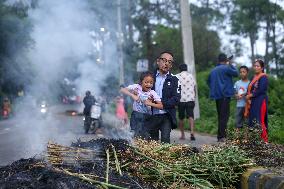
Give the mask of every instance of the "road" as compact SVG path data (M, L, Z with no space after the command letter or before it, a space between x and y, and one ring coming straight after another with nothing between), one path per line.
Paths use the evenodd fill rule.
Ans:
M83 132L82 121L82 116L67 116L64 112L69 109L79 108L77 107L68 106L58 106L51 108L49 114L44 118L37 115L31 114L28 111L22 115L19 115L7 120L0 121L0 165L5 165L21 158L26 158L35 156L41 154L46 149L46 145L48 141L52 141L68 145L73 141L81 137Z
M19 116L6 120L0 120L0 166L6 165L12 163L12 162L22 158L27 158L36 156L40 157L45 152L48 141L55 142L64 145L69 145L79 139L85 141L100 137L113 138L123 138L129 140L132 138L132 133L126 128L120 125L114 117L114 115L104 114L103 117L105 123L105 128L102 134L98 135L90 134L84 134L82 116L71 116L71 114L66 114L66 111L71 110L79 110L82 108L74 105L73 105L58 105L50 108L48 116L43 118L28 111ZM198 147L203 144L216 143L216 138L211 136L196 134L197 141L192 142L188 139L184 140L179 140L179 131L173 130L171 136L171 141L174 143L190 144ZM189 133L186 134L189 139Z

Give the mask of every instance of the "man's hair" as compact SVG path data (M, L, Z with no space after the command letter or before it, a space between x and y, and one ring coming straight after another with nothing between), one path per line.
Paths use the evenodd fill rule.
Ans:
M228 57L227 56L226 54L222 53L221 52L218 56L218 61L221 62L226 62L232 60L234 56L232 55Z
M240 67L239 70L240 71L241 69L245 69L248 73L249 72L249 68L246 66L244 65Z
M172 52L168 51L162 51L159 55L159 59L161 56L161 55L166 53L169 54L174 58L174 56Z
M85 94L87 95L85 96L90 96L91 94L92 93L88 90L88 92L87 90Z
M142 82L144 79L144 78L149 76L153 78L154 78L153 73L150 71L145 71L147 72L142 72L140 76L139 83L140 84L142 84Z
M188 69L186 64L183 64L179 65L179 69L182 73L182 71L187 71Z

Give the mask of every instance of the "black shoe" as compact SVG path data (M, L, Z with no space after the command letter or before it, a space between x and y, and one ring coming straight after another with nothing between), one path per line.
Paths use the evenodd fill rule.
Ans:
M217 140L219 141L217 142L225 142L225 138L221 138Z
M191 138L190 136L191 141L195 141L196 140L193 134L191 134Z

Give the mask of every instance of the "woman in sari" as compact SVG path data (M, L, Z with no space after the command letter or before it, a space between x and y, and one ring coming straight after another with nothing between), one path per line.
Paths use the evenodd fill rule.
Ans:
M261 60L256 60L253 66L255 74L248 87L248 90L246 98L247 102L246 101L245 114L244 112L245 117L249 119L249 126L250 128L258 126L260 126L261 130L261 137L266 144L268 141L268 107L267 109L268 101L267 91L268 87L268 77L264 72L264 62Z

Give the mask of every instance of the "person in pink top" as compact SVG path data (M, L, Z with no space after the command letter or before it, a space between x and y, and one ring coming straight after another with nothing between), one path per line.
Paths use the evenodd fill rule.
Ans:
M134 100L133 105L133 111L131 115L130 124L131 129L134 131L134 136L137 137L147 138L147 134L144 123L147 118L149 118L152 113L151 107L154 107L159 109L163 109L163 106L161 102L161 99L155 91L151 89L153 86L154 81L153 74L152 72L143 72L140 77L140 80L139 84L134 84L127 87L120 90L120 92L129 96Z
M128 116L125 110L124 105L124 100L122 96L118 96L116 100L116 117L119 119L124 121L124 124L126 124L128 120Z

